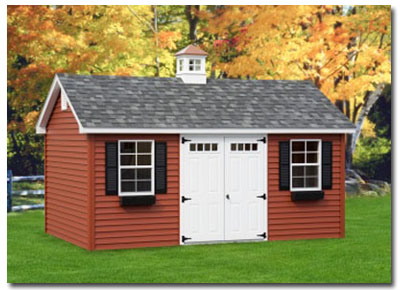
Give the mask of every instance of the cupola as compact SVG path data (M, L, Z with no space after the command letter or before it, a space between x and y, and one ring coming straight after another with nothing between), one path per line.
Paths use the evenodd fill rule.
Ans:
M194 45L190 45L175 54L177 63L176 65L177 69L176 76L182 79L184 83L197 84L206 84L206 69L205 69L207 53L198 47Z

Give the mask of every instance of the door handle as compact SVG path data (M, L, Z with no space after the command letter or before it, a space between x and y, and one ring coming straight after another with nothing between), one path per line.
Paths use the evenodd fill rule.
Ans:
M230 200L230 195L228 193L226 196L226 199Z

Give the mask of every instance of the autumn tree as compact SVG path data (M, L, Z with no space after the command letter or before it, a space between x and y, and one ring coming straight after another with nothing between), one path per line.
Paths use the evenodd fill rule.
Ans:
M64 72L83 74L115 74L119 75L170 76L174 74L174 60L173 53L176 49L175 42L180 39L180 30L168 30L173 24L161 24L156 35L143 25L142 19L154 22L154 7L146 6L118 6L35 6L8 6L7 15L7 39L8 43L7 58L8 153L8 164L13 166L14 174L32 174L40 172L42 168L38 163L42 158L43 138L35 134L35 124L55 73ZM130 10L141 16L141 19L134 17ZM162 14L167 7L161 7L158 15ZM155 61L157 55L159 59L159 66ZM180 13L183 17L183 5Z
M58 72L85 74L108 74L146 76L175 76L175 51L194 41L209 53L207 67L211 77L267 79L310 79L357 125L357 133L352 136L347 149L349 160L361 130L372 132L373 125L366 117L379 96L384 85L390 83L391 23L389 6L227 6L170 5L166 6L54 6L7 6L7 75L8 145L8 160L15 170L25 170L26 174L36 173L42 169L35 166L42 157L42 137L35 135L34 126L54 75Z
M214 36L215 40L208 44L210 49L215 49L215 69L220 77L231 77L265 79L311 79L319 89L328 96L333 103L339 101L344 112L357 127L356 133L349 137L347 150L348 166L351 162L351 156L360 133L370 109L380 96L385 83L391 83L391 70L390 59L391 47L390 6L361 6L353 7L331 6L223 6L216 12L204 16L209 20L206 31Z

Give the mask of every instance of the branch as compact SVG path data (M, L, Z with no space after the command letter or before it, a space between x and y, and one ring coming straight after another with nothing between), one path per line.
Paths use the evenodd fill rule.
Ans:
M138 19L141 23L149 27L152 31L152 32L156 34L156 32L153 26L147 21L143 19L128 5L127 6L132 15Z
M379 47L377 48L381 49L383 44L383 40L385 35L386 34L382 33L380 39Z

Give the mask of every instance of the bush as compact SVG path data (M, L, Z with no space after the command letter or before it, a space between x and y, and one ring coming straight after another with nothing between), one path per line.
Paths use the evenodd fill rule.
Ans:
M361 137L358 141L356 149L353 156L353 164L354 168L360 170L370 179L377 179L386 181L391 182L391 140L381 137L374 138L370 137Z

